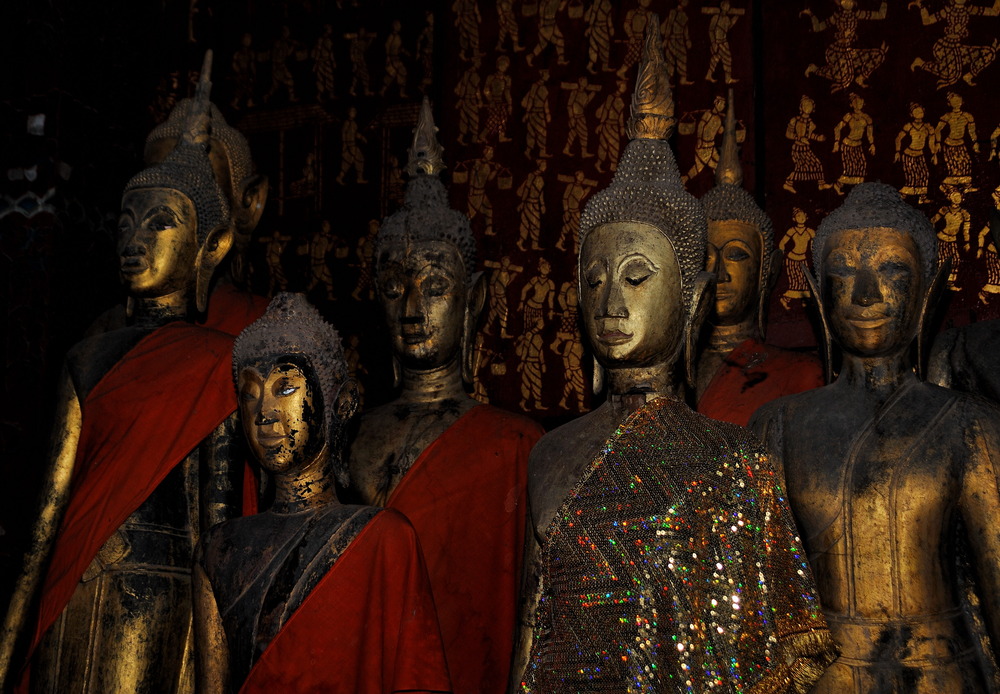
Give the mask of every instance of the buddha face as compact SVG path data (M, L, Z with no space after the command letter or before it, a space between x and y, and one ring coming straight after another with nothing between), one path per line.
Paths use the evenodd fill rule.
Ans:
M922 267L918 248L909 233L887 228L842 230L833 232L826 241L822 263L822 280L833 333L841 347L848 353L863 357L887 356L907 348L916 334L923 291Z
M272 473L282 473L304 467L320 448L323 441L319 424L322 420L314 390L307 375L300 366L289 362L280 362L274 365L260 364L244 368L238 376L239 406L245 432L252 452L263 468Z
M683 328L683 303L679 266L671 242L653 226L635 222L616 222L597 227L587 235L580 256L581 289L580 309L596 357L604 367L644 367L672 361L676 354Z
M709 269L717 274L715 316L715 322L720 325L733 325L750 317L756 308L760 289L760 277L762 254L762 238L758 229L753 225L741 220L709 221L708 228L709 241L718 251L717 262Z
M392 244L383 250L378 260L378 288L395 355L404 367L425 370L442 367L459 356L467 301L466 271L460 253L452 244L441 241L420 241L407 245L402 243Z
M124 192L119 222L117 248L120 260L120 275L129 295L142 298L157 298L189 290L193 287L195 278L195 263L199 247L196 233L197 217L195 206L187 196L176 190L164 188L139 188Z

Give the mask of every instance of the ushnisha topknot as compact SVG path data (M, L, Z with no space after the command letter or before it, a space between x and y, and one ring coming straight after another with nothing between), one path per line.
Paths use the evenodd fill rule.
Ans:
M217 142L224 149L229 170L231 187L234 193L238 192L241 184L253 174L253 164L249 144L241 132L227 123L223 115L216 105L210 102L210 136L214 146ZM185 98L178 102L169 114L168 119L154 128L146 138L146 159L152 145L162 140L179 140L185 129L185 124L195 103L194 98Z
M449 207L446 188L438 176L444 165L441 155L443 151L435 136L437 130L429 103L425 96L414 133L413 145L410 149L407 170L412 177L407 184L402 208L384 219L375 240L376 276L383 250L389 245L399 243L406 245L422 241L441 241L451 244L459 251L465 267L467 283L471 284L472 275L476 266L476 245L467 216Z
M709 221L739 220L748 223L759 230L762 238L762 250L761 279L767 279L770 271L770 257L773 247L773 226L769 217L756 203L753 197L742 187L743 173L738 153L733 91L729 88L727 111L720 157L715 176L716 185L700 199Z
M176 190L187 196L195 206L197 217L197 235L199 244L203 243L210 231L222 224L228 224L230 217L229 205L215 177L208 155L210 122L209 117L209 95L211 88L210 76L212 61L212 50L207 50L195 97L185 119L179 141L173 151L160 163L147 168L135 175L125 187L125 191L156 187Z
M813 262L817 272L821 275L825 243L832 233L843 230L887 228L909 233L920 253L925 279L930 280L934 275L937 265L937 238L931 223L923 213L906 203L897 189L883 183L869 182L858 185L851 190L843 204L833 210L818 226L813 243Z
M683 296L686 304L690 305L695 276L704 269L707 240L707 221L702 206L683 186L674 156L667 141L676 123L673 112L673 103L660 39L658 18L654 15L647 25L643 55L632 103L632 113L627 129L631 140L625 149L610 185L589 199L581 216L580 227L580 248L595 227L615 222L637 222L651 225L665 235L672 244L680 267Z
M320 313L302 294L281 292L272 299L262 317L245 328L235 340L233 351L233 378L238 387L239 374L245 367L263 364L273 365L292 355L298 358L294 361L304 360L312 372L313 382L318 383L322 402L323 426L329 441L342 425L336 421L335 403L340 390L349 373L340 338L335 328L323 319ZM339 480L345 487L348 481L346 462L335 470Z

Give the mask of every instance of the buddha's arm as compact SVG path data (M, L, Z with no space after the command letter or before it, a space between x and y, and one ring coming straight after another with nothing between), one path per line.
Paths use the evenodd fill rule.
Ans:
M996 523L1000 515L1000 409L984 406L977 411L978 417L964 437L968 448L967 465L963 481L960 505L970 546L977 591L982 603L984 620L995 657L1000 658L1000 526Z
M37 519L35 523L21 574L18 578L10 601L0 637L0 690L4 690L4 683L11 668L14 648L25 625L33 598L38 588L57 532L69 499L70 486L82 425L81 406L72 380L64 369L53 431L49 467L43 482Z
M203 533L219 523L237 516L241 505L244 450L242 434L236 411L220 424L203 443L201 451L202 470L204 482L201 491L201 529Z
M197 691L201 694L223 694L230 691L229 684L229 650L219 611L211 585L200 564L196 560L193 571L193 595L195 626L196 666Z

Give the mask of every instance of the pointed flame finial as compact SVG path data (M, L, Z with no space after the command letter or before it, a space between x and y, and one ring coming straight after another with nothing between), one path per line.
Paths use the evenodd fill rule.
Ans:
M719 162L716 169L715 180L717 185L726 184L741 185L743 181L743 173L737 145L736 119L735 117L733 88L729 88L727 98L727 110L722 144Z
M209 48L205 54L201 71L193 102L182 137L182 141L192 144L199 145L206 149L209 145L210 135L210 122L211 110L210 95L212 86L211 75L213 56L213 51Z
M676 123L674 102L669 83L662 45L658 18L657 14L651 14L646 28L642 58L641 58L636 86L632 97L631 114L626 130L630 139L654 139L667 140L673 133Z
M408 150L408 162L406 170L411 177L420 174L437 176L446 168L442 155L444 150L436 138L437 128L434 123L433 115L429 100L425 95L422 104L417 125L413 131L414 135L412 147Z

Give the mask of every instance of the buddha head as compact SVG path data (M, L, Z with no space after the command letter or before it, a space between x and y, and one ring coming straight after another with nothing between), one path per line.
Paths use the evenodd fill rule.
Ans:
M196 98L185 122L184 132L174 148L161 162L145 169L131 179L124 189L118 232L118 247L122 281L131 300L182 296L193 297L200 313L207 307L208 287L214 272L234 242L228 202L214 175L208 152L209 144L208 75L211 57L209 50Z
M938 285L937 240L932 226L924 214L905 203L896 189L882 183L863 183L854 188L843 204L828 215L818 227L813 244L813 257L819 280L819 294L826 323L832 337L845 353L864 358L901 355L906 352L919 332Z
M717 276L714 313L711 319L716 325L727 326L744 324L760 338L765 335L766 303L780 267L780 251L773 251L773 228L770 219L742 186L743 176L738 150L732 88L730 89L723 141L715 177L716 185L700 199L708 219L709 258L707 268Z
M255 173L248 142L238 130L227 124L222 114L214 104L210 104L210 134L208 154L216 180L228 202L234 229L233 247L228 258L228 270L233 280L244 286L248 280L249 264L247 256L252 235L262 215L268 191L268 177ZM176 146L183 133L192 109L195 105L195 99L183 99L174 108L166 121L155 128L146 139L144 157L147 166L162 162Z
M632 114L627 128L630 138L611 184L588 200L580 221L581 245L579 260L580 312L598 364L607 369L676 365L683 344L687 347L689 379L693 381L692 343L709 302L712 277L703 271L706 246L706 220L700 203L684 189L668 139L676 122L660 45L658 22L654 20L647 25L643 58L632 103Z
M338 482L345 487L349 482L347 466L342 453L346 438L346 426L359 405L357 384L350 376L337 331L323 319L317 310L300 294L279 293L270 303L264 315L245 329L235 341L233 353L233 372L241 418L251 452L265 470L274 475L292 474L306 469L320 461L331 461Z
M429 104L425 98L406 170L413 176L407 185L403 207L383 221L375 240L376 286L391 339L395 366L420 371L440 369L460 358L466 380L471 380L473 331L485 298L485 290L480 273L475 272L475 242L467 216L448 207L447 190L437 175L444 167Z

